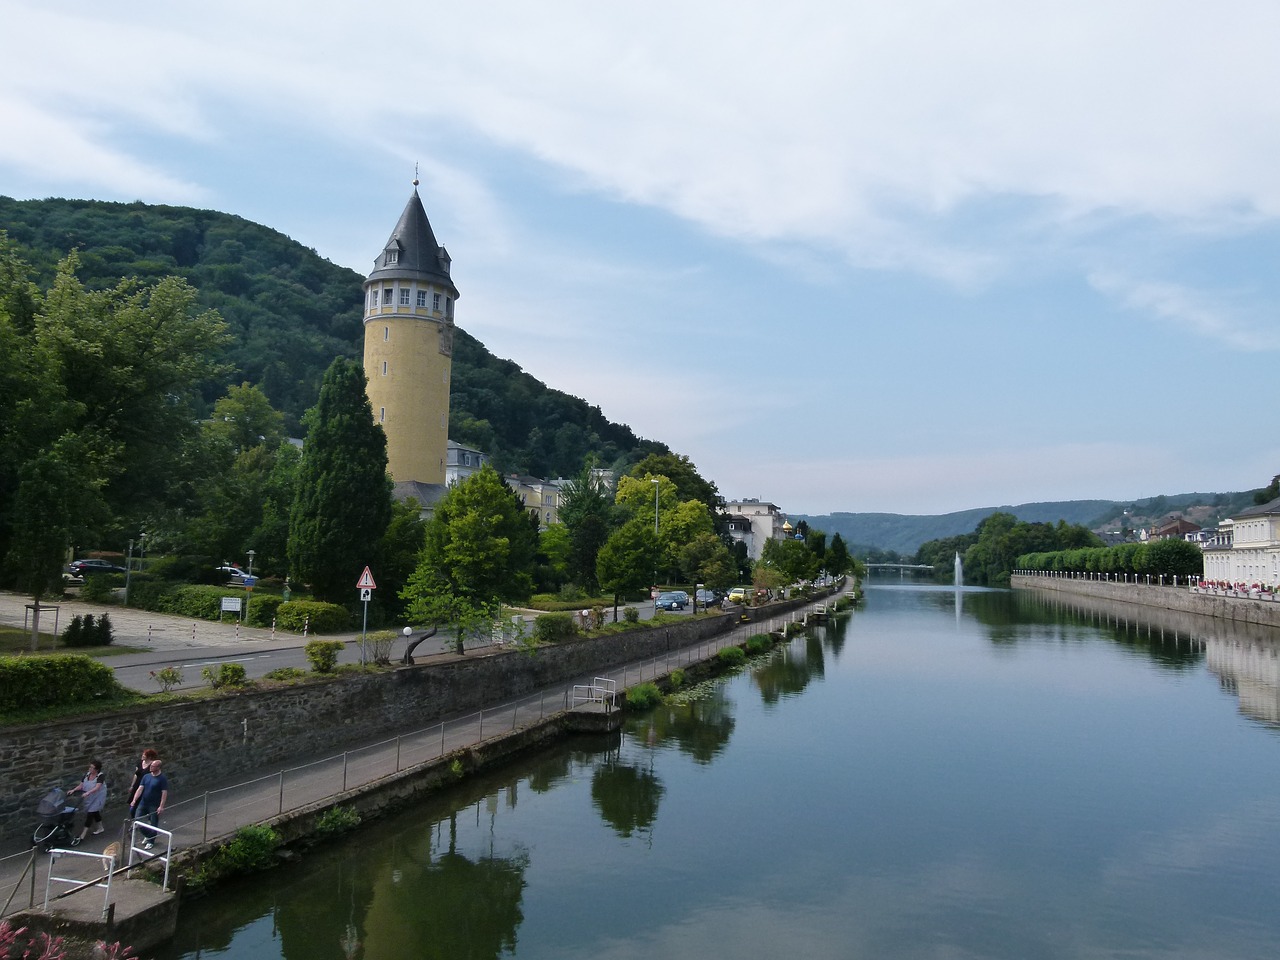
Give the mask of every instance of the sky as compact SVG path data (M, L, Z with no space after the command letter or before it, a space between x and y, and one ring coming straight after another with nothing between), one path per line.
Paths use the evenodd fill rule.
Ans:
M411 194L414 175L434 231L452 256L459 324L499 356L689 458L727 499L759 497L792 514L876 511L923 514L1043 500L1118 499L1263 487L1280 468L1277 392L1280 354L1280 6L1271 1L799 0L418 3L384 6L340 0L221 0L216 4L0 0L0 194L21 198L61 197L190 205L232 213L281 231L332 261L367 274Z

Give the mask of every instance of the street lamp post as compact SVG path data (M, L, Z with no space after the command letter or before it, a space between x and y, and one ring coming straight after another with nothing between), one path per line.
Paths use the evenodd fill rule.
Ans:
M253 583L253 564L256 553L253 549L249 549L247 552L249 562L247 576L245 610L244 617L246 625L248 624L248 618L249 606L252 595Z
M656 590L658 577L657 562L657 545L659 534L659 502L660 478L652 478L651 482L654 484L655 488L655 562L654 585Z

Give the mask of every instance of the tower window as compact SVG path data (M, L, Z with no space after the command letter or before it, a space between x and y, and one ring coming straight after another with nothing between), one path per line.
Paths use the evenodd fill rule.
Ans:
M389 341L389 327L384 327L384 341Z
M410 291L406 288L402 288L400 291L400 306L408 306L410 302Z
M446 298L445 303L446 304L445 311L446 317L452 318L453 314L453 302L451 298Z
M382 375L386 376L388 372L388 361L384 360L382 363Z
M392 288L388 287L383 289L383 298L382 303L385 305L391 305L393 296L393 292Z
M426 297L427 295L425 290L417 290L416 306L420 308L425 308L426 304Z
M441 295L438 293L433 294L432 307L433 310L438 312L440 309L440 305Z
M385 407L380 407L380 422L385 422Z

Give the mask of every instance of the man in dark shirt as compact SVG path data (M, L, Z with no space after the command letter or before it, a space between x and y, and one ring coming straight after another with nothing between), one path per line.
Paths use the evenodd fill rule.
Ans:
M138 819L146 818L152 826L157 826L159 815L163 812L168 796L168 782L166 776L161 772L162 762L158 759L151 761L149 772L144 775L131 801L131 813ZM146 837L142 848L149 850L154 846L155 832L144 827L142 831Z

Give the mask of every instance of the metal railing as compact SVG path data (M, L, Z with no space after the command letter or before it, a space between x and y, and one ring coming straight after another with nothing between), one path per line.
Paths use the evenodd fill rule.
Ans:
M105 920L109 914L111 882L115 871L115 856L61 848L55 848L49 851L49 867L46 879L43 909L48 910L54 883L70 885L73 889L64 892L64 895L94 886L105 888L102 915ZM64 857L71 858L70 862L78 858L97 861L102 864L106 872L104 876L87 880L82 877L67 877L54 875L55 864Z

